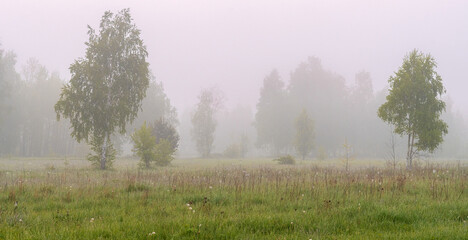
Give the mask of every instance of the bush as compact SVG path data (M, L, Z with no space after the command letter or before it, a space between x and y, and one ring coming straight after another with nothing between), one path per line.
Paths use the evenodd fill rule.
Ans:
M278 164L287 165L294 165L296 162L294 158L290 155L285 155L287 156L283 156L279 158L272 160L278 162Z
M177 151L179 142L179 136L174 126L163 118L160 118L160 119L154 122L152 129L152 134L155 138L156 144L159 144L162 139L166 140L170 143L172 150L173 148L173 152Z
M151 168L151 162L156 159L156 155L155 151L156 143L155 137L151 133L151 128L147 127L146 122L145 122L140 129L137 130L131 137L134 143L133 152L141 159L140 166L141 167Z
M164 139L160 139L159 143L155 146L155 164L159 166L165 166L169 165L174 158L173 155L175 151L175 150L172 144L169 140Z

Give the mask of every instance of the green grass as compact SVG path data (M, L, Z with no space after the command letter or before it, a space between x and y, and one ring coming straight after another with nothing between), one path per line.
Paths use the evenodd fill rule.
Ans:
M421 167L411 171L371 168L356 169L349 173L343 171L341 166L334 167L309 163L288 167L273 165L271 160L261 159L254 163L239 163L236 159L221 163L217 160L208 160L207 168L192 167L181 160L172 167L143 171L121 165L116 170L102 171L79 167L52 167L36 170L16 170L12 169L0 171L0 239L466 239L468 235L468 194L466 190L467 168L432 166Z

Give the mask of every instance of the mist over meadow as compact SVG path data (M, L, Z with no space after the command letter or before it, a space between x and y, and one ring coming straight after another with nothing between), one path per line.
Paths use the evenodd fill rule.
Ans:
M447 105L442 117L450 128L443 142L433 154L422 154L426 158L461 158L466 156L465 119L468 100L464 95L464 79L468 77L463 65L463 54L467 49L466 23L462 20L466 10L466 3L459 1L440 2L436 1L385 1L377 3L373 1L342 2L338 1L263 1L249 2L227 1L157 1L152 3L116 1L81 1L77 3L58 1L8 1L1 9L0 38L2 54L2 118L0 130L1 156L43 157L52 156L86 156L90 148L70 137L70 126L67 119L58 120L53 106L58 100L63 84L69 82L71 75L69 68L74 61L83 57L87 39L87 26L98 28L101 15L107 10L116 11L128 7L147 50L150 75L150 84L137 117L127 128L124 134L116 133L111 136L119 156L133 156L131 134L145 122L150 124L163 117L174 125L181 139L175 156L184 158L200 156L193 135L193 117L202 91L209 90L220 96L220 105L214 116L215 128L211 153L217 156L232 156L268 157L288 154L298 155L294 145L296 119L304 109L313 121L314 130L313 147L307 157L311 159L319 157L334 158L342 156L344 141L350 143L355 158L387 158L392 137L396 137L396 149L400 158L405 158L405 139L391 133L394 128L377 117L377 110L385 101L389 87L388 80L398 69L404 57L414 49L432 55L446 90L442 96Z

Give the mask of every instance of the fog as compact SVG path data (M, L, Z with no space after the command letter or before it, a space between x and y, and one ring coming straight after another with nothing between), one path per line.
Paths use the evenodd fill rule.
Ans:
M294 111L286 122L291 123L301 109L299 105L309 110L316 123L316 146L324 146L331 156L339 154L335 151L346 136L363 156L384 156L388 127L375 115L377 107L383 102L388 79L399 67L405 54L416 48L433 56L438 64L437 72L441 75L447 92L444 98L451 100L445 118L453 122L445 144L458 145L455 151L448 146L442 147L453 154L449 157L461 157L464 144L460 131L451 131L465 126L462 116L468 116L468 99L465 93L467 87L466 54L468 50L468 1L306 1L293 0L287 1L204 1L200 0L168 1L67 1L51 0L37 1L9 0L0 2L0 49L15 52L17 59L16 69L24 80L27 72L24 68L31 57L47 69L50 79L60 79L65 82L70 78L69 66L74 60L84 56L87 38L87 25L97 28L102 15L107 9L114 12L128 7L148 50L148 60L154 79L166 95L156 101L167 108L147 118L157 118L164 112L170 112L173 105L177 111L178 130L181 136L179 154L183 156L196 156L195 146L190 136L191 118L200 93L204 89L215 87L224 95L225 101L217 116L218 122L215 140L215 153L222 153L230 144L240 140L242 133L249 137L250 155L268 155L272 153L255 145L258 139L254 124L261 91L265 80L275 68L286 90L294 92L294 76L299 79L301 64L309 64L318 68L310 73L310 79L323 79L313 87L324 87L328 83L333 83L325 93L334 92L337 100L332 111L320 110L321 103L329 101L325 96L316 96L318 103L301 105L293 103L302 101L291 97ZM370 100L354 99L357 90L356 73L367 72L371 78ZM352 110L350 99L356 100L362 108ZM374 131L370 131L360 120L370 121ZM140 117L135 123L135 128L145 120ZM372 153L364 150L369 148L380 149ZM293 152L286 145L282 152ZM51 113L47 116L54 120L55 115ZM37 155L46 154L37 149Z

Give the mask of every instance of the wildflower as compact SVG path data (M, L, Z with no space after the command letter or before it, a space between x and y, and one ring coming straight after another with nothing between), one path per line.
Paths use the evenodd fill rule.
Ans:
M94 218L91 218L90 221L92 224L94 222Z
M304 211L303 209L303 213L306 213L305 209Z
M185 204L188 206L186 207L190 207L190 204L189 203Z
M293 222L291 220L291 225L293 225Z
M193 210L193 213L195 213L195 210Z
M302 197L304 197L304 194L302 194Z
M434 168L433 171L434 175L436 172L436 170Z
M14 207L17 207L18 206L18 202L16 201L15 200Z
M210 186L209 185L209 189L212 189L214 187Z
M192 210L192 207L189 207L189 210Z
M199 224L199 227L203 226L201 225L203 224Z
M19 219L19 222L22 222L22 219Z

